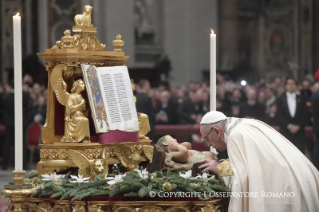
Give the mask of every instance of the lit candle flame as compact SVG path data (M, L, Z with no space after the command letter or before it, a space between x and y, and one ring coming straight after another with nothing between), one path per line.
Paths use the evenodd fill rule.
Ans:
M211 28L211 34L214 34L214 32Z
M14 16L19 16L19 11L18 13Z

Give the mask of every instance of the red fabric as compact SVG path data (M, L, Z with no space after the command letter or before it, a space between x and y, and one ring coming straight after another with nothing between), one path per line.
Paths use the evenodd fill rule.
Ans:
M41 136L41 125L37 123L34 123L30 125L28 129L27 136L28 134L27 141L27 146L30 147L37 147L39 143Z
M315 72L314 77L316 80L317 81L319 81L319 69Z
M104 144L109 143L126 142L135 142L139 141L139 136L138 132L128 132L117 130L111 130L111 131L99 135L99 143Z
M193 142L192 144L192 148L193 150L202 151L209 151L209 148L206 142Z

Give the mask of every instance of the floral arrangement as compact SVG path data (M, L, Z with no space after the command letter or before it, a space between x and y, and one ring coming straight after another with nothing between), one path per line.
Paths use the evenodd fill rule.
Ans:
M210 176L205 173L196 177L192 177L191 171L171 172L172 171L150 173L145 170L147 169L136 169L130 172L122 174L117 170L115 170L104 179L100 174L92 181L80 175L76 176L70 174L60 175L53 173L49 175L43 175L40 177L31 173L24 183L32 184L35 188L37 192L30 197L41 197L45 196L58 197L62 200L68 198L72 198L72 201L76 200L80 200L86 197L93 196L108 196L141 197L154 197L161 192L196 192L203 195L196 196L205 201L211 197L203 194L205 193L224 192L229 191L218 178L216 180L214 176Z

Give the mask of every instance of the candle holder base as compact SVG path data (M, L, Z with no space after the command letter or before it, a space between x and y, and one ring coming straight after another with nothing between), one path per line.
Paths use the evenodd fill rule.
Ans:
M24 177L24 176L26 172L24 171L13 171L12 173L14 177L13 178L14 185L23 185Z
M14 185L5 185L4 187L5 189L1 191L1 193L7 195L12 203L10 210L14 212L20 212L24 211L23 208L23 203L28 195L32 194L36 192L36 190L32 188L32 185L23 184L24 179L25 171L13 171L12 173L14 177L13 178Z

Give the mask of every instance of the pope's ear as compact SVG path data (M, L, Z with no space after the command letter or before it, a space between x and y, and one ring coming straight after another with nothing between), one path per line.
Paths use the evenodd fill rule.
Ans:
M218 127L214 127L214 129L213 130L217 133L215 134L220 135L221 131Z

